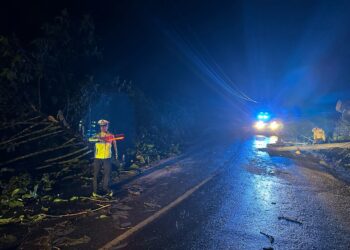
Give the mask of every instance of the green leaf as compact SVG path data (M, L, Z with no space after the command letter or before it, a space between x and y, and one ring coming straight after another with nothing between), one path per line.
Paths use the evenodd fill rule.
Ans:
M20 188L16 188L16 189L12 191L11 196L12 197L13 197L21 191L21 189Z
M19 207L23 207L24 205L25 204L21 201L17 200L11 200L10 202L9 200L8 206L11 208Z
M42 220L46 218L46 214L39 214L35 215L30 217L30 218L33 222L37 222Z
M29 199L33 198L33 196L30 192L29 194L26 194L22 195L22 199Z
M0 218L0 225L4 225L9 224L15 221L15 218Z
M137 161L138 159L141 164L145 164L145 160L143 156L141 155L137 155L136 157Z
M42 205L41 210L47 212L48 212L49 208L43 207Z
M75 196L74 196L70 198L70 201L75 201L79 199L79 197Z
M45 201L49 201L53 199L53 197L49 195L46 195L42 197L41 200Z
M20 222L24 222L23 221L25 217L25 215L20 215L18 219L19 219Z
M56 198L52 201L55 203L59 203L66 202L68 201L60 198Z
M140 166L134 163L130 166L130 169L138 169Z

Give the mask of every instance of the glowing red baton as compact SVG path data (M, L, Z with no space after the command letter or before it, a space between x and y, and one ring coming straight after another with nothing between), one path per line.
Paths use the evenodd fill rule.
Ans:
M125 139L125 135L123 134L117 134L113 136L115 137L111 139L113 140L111 141L120 141Z
M101 139L107 142L118 141L124 140L125 139L125 135L123 134L116 134L114 135L103 137Z

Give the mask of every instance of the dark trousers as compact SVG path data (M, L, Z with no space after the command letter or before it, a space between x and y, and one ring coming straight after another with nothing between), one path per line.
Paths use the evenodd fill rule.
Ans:
M93 165L93 192L97 193L98 185L98 176L101 169L103 166L103 189L105 192L109 192L110 190L109 183L110 185L111 166L111 159L95 159Z

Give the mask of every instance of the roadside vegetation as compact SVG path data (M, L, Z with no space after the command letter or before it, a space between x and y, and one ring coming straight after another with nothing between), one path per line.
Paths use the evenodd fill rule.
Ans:
M123 153L126 160L117 165L113 174L113 182L116 183L141 172L151 164L162 159L179 155L184 144L193 134L187 133L195 123L191 109L184 109L172 103L165 103L161 105L149 97L132 81L122 80L117 73L108 81L99 81L99 76L95 69L103 60L103 50L99 45L94 23L90 16L86 15L78 19L71 17L67 10L63 10L57 17L42 26L41 35L29 43L23 43L15 34L10 37L0 36L0 104L2 111L0 115L0 151L1 155L0 168L1 204L0 229L5 230L4 226L22 225L20 232L29 226L45 219L63 217L78 214L86 214L102 209L89 199L91 191L91 170L90 165L93 155L93 149L79 133L79 122L88 112L90 107L99 101L105 92L121 94L127 97L132 104L136 127L135 135L130 146ZM15 236L5 234L0 239L0 247L10 245L17 240Z

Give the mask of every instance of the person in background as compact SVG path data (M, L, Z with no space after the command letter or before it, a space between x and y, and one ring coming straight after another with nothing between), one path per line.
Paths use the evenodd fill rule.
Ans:
M94 197L98 196L98 178L101 168L103 168L103 190L105 194L111 197L113 196L113 192L110 188L111 167L112 149L112 144L113 146L116 160L118 160L118 154L117 145L115 140L113 140L114 136L113 134L109 133L108 129L109 125L109 121L103 119L98 121L100 128L100 132L89 138L89 141L95 143L95 153L93 165L93 192L92 196Z
M316 127L312 129L314 142L316 144L320 143L324 143L326 140L325 131L323 129Z

